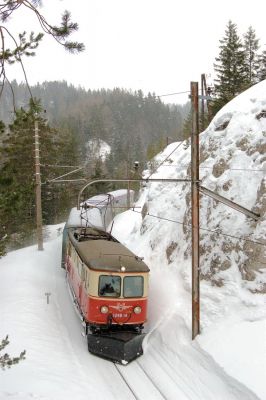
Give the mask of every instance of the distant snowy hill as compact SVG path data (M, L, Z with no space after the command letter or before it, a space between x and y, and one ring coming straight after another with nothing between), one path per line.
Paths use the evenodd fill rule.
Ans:
M106 157L110 154L111 150L111 148L107 143L100 139L91 139L93 140L89 140L86 144L86 152L87 158L88 160L101 158L104 161Z

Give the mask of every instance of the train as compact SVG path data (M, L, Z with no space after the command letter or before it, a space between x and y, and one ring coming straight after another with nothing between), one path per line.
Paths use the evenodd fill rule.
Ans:
M126 364L143 354L142 343L145 336L143 330L147 317L149 269L143 259L132 252L114 237L107 229L111 223L116 207L120 212L125 207L128 194L127 190L120 189L106 194L95 196L81 203L80 210L73 208L63 230L62 259L62 266L66 271L66 278L74 304L81 318L87 340L89 352L96 355L120 364Z

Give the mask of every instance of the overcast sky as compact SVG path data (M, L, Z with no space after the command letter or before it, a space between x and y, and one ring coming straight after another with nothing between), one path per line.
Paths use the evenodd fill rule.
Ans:
M77 86L79 85L87 89L110 88L118 87L135 90L142 89L145 93L154 92L158 95L189 90L191 81L200 81L200 73L206 73L210 82L213 78L213 64L219 53L219 40L223 38L229 18L237 25L240 37L251 24L260 40L261 50L266 48L266 33L265 26L266 4L264 0L254 0L248 3L241 0L224 0L220 2L213 0L102 0L43 0L42 13L53 23L58 23L62 12L66 9L70 10L74 21L78 22L80 28L74 39L84 42L86 49L84 53L77 55L69 55L51 39L46 39L40 46L34 59L26 59L25 64L30 84L47 80L64 80ZM26 12L17 11L9 23L9 28L24 30L39 30L35 19ZM18 68L13 66L8 69L9 77L21 81L23 78ZM187 94L182 96L162 97L163 101L182 103L187 100Z

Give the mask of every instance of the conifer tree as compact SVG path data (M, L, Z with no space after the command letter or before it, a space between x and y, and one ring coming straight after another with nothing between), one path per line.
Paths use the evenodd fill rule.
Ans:
M5 125L3 121L0 120L0 135L4 133L5 129Z
M0 354L0 366L3 370L7 368L9 368L13 365L18 363L23 360L25 360L25 356L26 352L24 349L23 353L22 351L19 356L15 357L11 357L8 353ZM1 340L0 345L0 352L4 350L9 343L9 340L7 335L5 338Z
M244 35L244 50L245 54L246 74L246 79L249 87L253 85L258 81L259 59L258 53L259 45L259 41L256 37L256 34L254 29L250 26L247 31Z
M220 40L220 51L219 55L216 59L216 63L213 65L216 73L215 86L214 90L216 98L212 105L212 113L217 112L220 108L246 88L247 84L247 79L245 59L245 52L240 37L238 36L236 23L235 25L231 20L227 25L224 38Z
M41 107L39 102L31 99L28 111L22 108L15 113L15 120L9 127L10 133L4 141L0 153L4 161L0 173L0 218L2 225L2 238L6 235L10 238L17 239L17 245L31 243L31 236L35 228L35 176L34 141L34 121L38 119L40 142L41 165L57 164L64 149L63 142L58 132L54 129L50 128L45 119L41 117ZM61 188L57 186L51 191L42 190L42 198L44 223L53 223L58 208L63 207L59 204L63 193ZM41 168L41 178L43 183L54 177L57 171L53 173L47 168Z
M192 111L190 110L185 119L183 125L183 139L187 139L191 137L192 123Z
M266 79L266 50L264 50L260 56L259 59L259 65L258 76L258 80L261 81L265 79Z

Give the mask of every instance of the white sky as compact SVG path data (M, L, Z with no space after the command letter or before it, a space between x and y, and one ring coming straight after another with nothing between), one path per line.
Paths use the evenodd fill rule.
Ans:
M242 0L225 0L221 3L209 0L186 0L182 2L175 0L93 0L44 0L43 14L54 23L58 22L62 11L66 9L71 11L73 20L79 23L79 31L74 38L85 43L86 49L84 53L76 56L68 54L49 38L41 44L35 59L26 59L25 65L28 72L30 84L47 80L63 80L90 89L122 87L135 90L142 89L146 95L148 91L154 92L158 95L189 90L190 81L200 81L201 73L210 74L210 82L213 77L213 63L219 52L219 41L223 36L229 19L237 24L239 36L245 33L250 25L255 29L261 45L261 50L265 49L266 39L264 15L266 8L264 0L253 0L251 4ZM19 12L10 21L10 27L26 30L38 29L33 19L24 11L23 15ZM161 98L170 102L184 102L188 99L186 95ZM16 67L11 67L9 77L22 81L22 76Z

